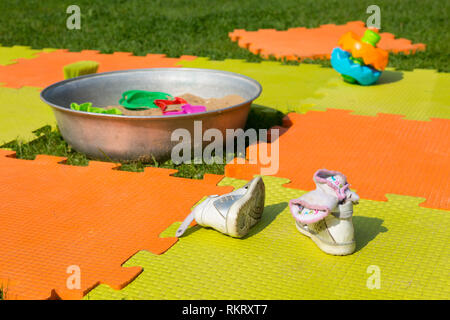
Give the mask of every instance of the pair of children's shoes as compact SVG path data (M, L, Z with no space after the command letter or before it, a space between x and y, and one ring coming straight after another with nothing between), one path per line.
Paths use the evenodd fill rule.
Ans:
M347 255L353 253L355 249L354 231L352 221L353 205L358 203L359 198L357 194L350 190L345 176L339 172L322 169L315 173L313 178L316 184L316 190L307 193L299 198L290 201L289 206L296 223L297 229L303 234L311 238L324 252L334 255ZM216 195L210 196L204 201L195 207L176 232L176 236L180 238L194 219L199 225L212 228L230 236L240 238L245 236L253 226L257 224L261 218L264 209L265 193L265 186L261 177L256 177L243 187L232 192L221 196Z

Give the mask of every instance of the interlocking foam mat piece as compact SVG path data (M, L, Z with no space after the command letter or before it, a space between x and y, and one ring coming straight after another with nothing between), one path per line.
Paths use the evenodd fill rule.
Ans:
M160 255L177 241L175 237L160 238L159 234L175 222L183 220L189 213L191 208L206 195L230 192L233 187L220 187L216 185L224 176L206 175L202 181L169 176L177 170L148 168L142 173L126 172L112 169L116 164L91 161L86 168L61 164L62 158L47 156L37 156L35 160L23 160L9 157L10 151L0 150L0 244L0 287L5 288L7 299L80 298L98 284L105 283L120 290L142 271L140 267L122 268L122 264L140 250L147 250ZM70 266L79 266L81 284L80 289L68 289L67 284L73 274L66 272Z
M176 67L176 65L181 59L186 60L196 59L192 56L182 56L179 58L169 58L162 54L149 54L146 56L135 56L131 53L123 52L116 52L112 54L102 54L94 50L86 50L79 52L71 52L61 49L51 52L45 52L39 53L39 56L31 60L23 59L18 59L16 64L4 66L0 66L0 83L7 87L14 88L19 88L23 86L30 86L43 88L58 81L64 80L63 67L68 64L83 60L91 60L96 61L100 64L98 72L116 71L126 69L134 69L160 67Z
M0 65L7 65L16 63L16 59L22 58L27 59L32 59L37 57L37 53L44 52L51 52L57 49L44 49L40 50L32 49L26 46L20 46L6 47L0 46Z
M260 147L270 151L270 147L263 143L251 145L247 150L248 160L246 164L240 164L235 160L225 166L225 176L249 180L254 174L260 174L261 168L279 165L275 176L291 179L290 187L305 190L311 190L315 188L312 177L316 170L322 168L340 171L347 175L350 184L354 186L362 198L374 200L386 200L385 193L427 198L421 206L439 209L450 209L450 140L446 138L450 133L450 119L433 119L425 121L406 120L397 115L380 114L376 117L370 116L350 115L351 111L329 109L325 112L311 111L305 114L290 113L284 120L286 126L290 124L290 128L280 128L279 147L279 161L274 157L267 166L260 165L253 152Z
M26 142L37 137L31 132L46 125L56 125L56 121L50 107L40 100L40 88L24 87L20 89L13 89L0 87L0 145L16 139Z
M439 73L433 70L416 69L412 72L387 69L382 74L377 84L370 86L357 86L346 83L341 79L331 78L326 85L317 90L315 98L308 98L303 101L312 110L325 110L329 108L353 110L353 114L368 115L374 116L378 113L388 113L404 115L406 119L427 121L431 118L450 118L450 73Z
M297 28L291 28L285 31L278 31L274 29L261 29L257 31L248 31L240 29L235 30L229 34L231 40L237 42L240 47L245 48L252 52L266 58L273 56L279 59L284 58L288 60L295 60L307 58L317 59L318 58L324 58L329 59L333 48L337 46L339 38L348 31L352 31L361 37L366 29L365 24L361 21L353 21L343 25L337 25L331 24L323 25L318 28L307 29L303 27ZM395 35L385 32L380 33L381 39L377 46L390 52L397 53L401 52L407 54L414 53L418 50L425 50L425 45L420 43L412 45L411 41L403 38L395 39Z
M261 95L254 103L286 112L305 112L310 106L302 102L307 98L311 98L315 97L313 93L326 84L331 79L339 80L340 76L333 69L311 64L302 64L298 66L287 65L283 65L279 62L266 61L259 63L251 63L240 60L229 59L222 61L212 61L206 58L198 58L191 61L181 61L179 64L185 67L214 69L239 73L250 77L258 81L263 87L263 91Z
M212 61L206 58L198 58L191 61L181 61L180 65L186 67L215 69L240 73L251 77L260 82L263 87L262 94L254 103L277 109L283 112L305 112L309 110L324 110L328 108L353 110L355 114L368 115L375 115L379 113L390 113L404 115L407 119L422 120L428 120L432 118L450 118L450 90L450 73L439 73L433 70L418 69L411 72L405 71L396 71L390 68L384 71L377 84L369 87L347 84L334 69L321 67L317 65L303 64L296 66L283 65L278 62L249 63L242 60L236 60Z
M362 199L356 208L353 220L355 229L356 251L353 255L340 257L324 254L310 239L297 232L287 204L290 199L299 197L304 191L281 187L289 180L264 176L266 187L266 204L262 220L242 239L234 239L209 228L191 227L175 246L162 255L158 256L142 251L125 263L125 267L140 266L145 269L136 279L122 290L114 290L105 285L101 285L90 292L85 299L298 299L447 299L450 293L450 270L448 265L450 216L447 212L417 206L423 199L389 194L387 203ZM377 266L380 272L380 289L369 289L367 282L371 284L374 275L368 266ZM232 185L237 188L246 182L225 177L218 185ZM176 223L161 235L172 236L180 224Z

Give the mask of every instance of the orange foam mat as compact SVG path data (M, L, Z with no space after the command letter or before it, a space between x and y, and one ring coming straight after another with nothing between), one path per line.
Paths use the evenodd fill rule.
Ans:
M64 79L63 68L65 65L84 60L91 60L96 61L100 64L98 72L116 71L126 69L134 69L160 67L176 67L178 62L182 60L192 60L197 57L191 56L182 56L179 58L169 58L162 54L149 54L146 56L135 56L131 53L123 52L116 52L112 54L102 54L94 50L86 50L79 52L71 52L61 49L51 52L46 52L38 53L39 56L31 60L25 59L17 59L17 63L0 67L0 83L7 87L14 88L20 88L23 86L30 86L42 88Z
M255 54L259 54L265 58L270 56L274 56L278 59L284 58L288 60L296 60L308 58L316 59L321 58L330 59L332 49L337 46L339 38L347 32L352 31L361 37L366 29L363 21L353 21L343 25L337 25L331 24L323 25L318 28L307 29L303 27L295 28L291 28L285 31L280 31L273 29L262 29L255 31L249 31L237 29L229 33L231 40L237 42L240 47L245 48ZM377 46L382 49L395 53L401 52L407 54L414 53L418 50L425 50L425 44L420 43L412 45L411 41L403 38L395 39L395 36L390 33L384 32L380 33L381 39Z
M35 160L15 159L11 151L0 150L0 267L0 286L6 294L7 299L43 299L52 298L75 299L81 298L99 284L104 283L115 289L121 289L141 273L142 267L125 268L120 266L140 250L147 250L157 254L163 253L176 242L177 238L160 238L159 234L175 222L183 220L189 213L191 208L206 195L227 193L234 188L217 186L223 176L206 174L202 181L169 176L177 170L147 168L144 172L136 173L113 170L114 164L92 161L85 167L67 165L60 163L64 158L48 156L37 156Z
M407 120L398 115L380 114L374 117L370 116L350 115L352 111L329 109L325 112L311 111L305 114L290 113L284 120L284 125L290 128L280 128L278 172L273 175L290 179L289 187L304 190L311 190L315 188L312 177L316 170L322 168L340 171L347 175L350 183L355 186L360 198L383 201L387 201L386 194L395 194L426 198L420 206L439 209L450 209L450 128L450 119L432 119L428 121ZM264 142L247 148L247 164L240 164L235 160L224 168L226 176L244 179L250 179L255 174L260 174L263 167L255 158L253 148L268 147ZM276 162L269 163L266 158L263 162L276 169Z

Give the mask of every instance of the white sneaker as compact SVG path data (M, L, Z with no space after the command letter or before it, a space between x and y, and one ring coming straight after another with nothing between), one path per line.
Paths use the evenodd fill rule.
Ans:
M264 208L265 196L265 186L261 177L256 177L243 187L232 192L221 196L216 195L210 196L204 201L195 207L191 213L180 226L175 235L179 237L184 233L194 218L198 224L205 227L212 227L214 229L230 236L240 238L246 235L250 229L261 219Z
M301 233L311 238L321 250L328 254L335 255L347 255L351 254L355 251L356 243L354 237L354 229L351 216L347 218L337 218L335 212L314 223L306 224L296 221L296 227Z
M316 172L314 176L314 180L317 186L316 190L310 192L297 199L291 200L289 204L292 214L296 221L296 227L301 233L309 237L318 245L320 249L329 254L336 255L347 255L353 253L355 249L354 229L352 221L353 209L353 205L358 203L359 199L358 195L349 189L345 176L339 172L323 169Z

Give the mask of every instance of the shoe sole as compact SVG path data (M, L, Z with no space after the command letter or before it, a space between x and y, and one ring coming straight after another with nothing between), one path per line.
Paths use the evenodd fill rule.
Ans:
M304 235L312 239L315 244L323 251L328 254L340 256L347 255L354 253L356 245L356 243L354 242L347 244L330 244L323 241L319 238L301 227L296 223L295 224L295 225L298 231Z
M252 227L260 221L264 210L265 194L265 186L261 177L257 177L252 180L245 195L230 207L227 219L227 228L229 236L240 238L246 235Z

